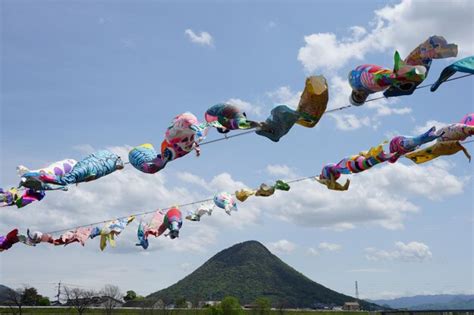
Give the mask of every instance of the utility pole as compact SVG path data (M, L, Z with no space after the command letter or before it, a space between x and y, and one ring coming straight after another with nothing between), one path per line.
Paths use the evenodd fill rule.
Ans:
M355 281L355 295L357 300L359 300L359 296L358 283L359 282Z
M61 281L59 281L58 285L58 289L56 297L58 299L56 300L58 305L60 305L60 301L61 287Z

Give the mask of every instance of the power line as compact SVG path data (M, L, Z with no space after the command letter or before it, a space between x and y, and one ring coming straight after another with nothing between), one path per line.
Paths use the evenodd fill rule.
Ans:
M130 216L140 217L149 214L154 213L158 210L151 210L153 211L148 211L131 214L113 219L109 219L105 220L73 227L44 233L49 234L55 234L70 231L75 229L87 227L95 225L103 224L109 222L113 220L126 218ZM185 207L202 203L207 202L213 201L213 198L209 198L201 200L191 202L189 203L181 204L167 207L160 210L168 210L174 207L182 208ZM304 177L288 181L285 182L289 184L314 178L316 176L307 176L309 177ZM233 196L236 194L232 194Z
M255 128L247 129L246 131L231 135L211 140L200 143L199 146L201 146L218 142L227 140L245 135L256 132L256 131L261 130L257 127ZM325 111L324 114L344 110L355 106L351 104L350 104L328 110ZM454 78L450 78L444 82L452 81L468 77L474 74L468 74L460 76ZM364 104L370 102L378 100L388 98L382 95L382 96L369 99L364 102ZM415 90L424 88L432 86L434 83L423 85L418 86ZM130 162L124 162L124 164L130 164ZM359 105L355 107L360 107Z
M254 128L255 130L250 130L229 136L225 136L221 138L219 138L201 143L200 146L217 142L222 141L229 140L227 139L238 137L255 132L258 128ZM328 110L325 111L324 114L343 110L355 106L351 104L349 104L340 107ZM445 81L445 82L452 81L468 77L474 75L472 74L465 74L467 75L462 75L457 77L451 78ZM388 97L382 96L378 97L377 97L366 100L365 103L387 98ZM421 85L414 89L416 90L421 89L432 86L435 83L430 83L432 84ZM359 107L360 106L356 106L354 107Z
M48 234L55 234L69 231L77 229L106 223L114 220L126 218L130 216L140 217L149 214L154 213L158 210L154 210L150 211L146 211L127 215L128 216L123 216L112 219L105 220L86 224L82 225L54 231L44 233ZM207 202L213 201L213 198L208 198L197 201L176 205L170 206L171 207L162 208L163 211L171 209L173 207L181 208L202 203ZM313 176L308 176L286 181L285 182L289 184L295 183L303 181L310 179L315 179L318 175L311 175ZM474 142L474 140L470 140L466 141L460 142L462 144L466 144ZM235 197L235 192L234 194L230 194Z
M58 233L65 232L79 228L87 227L95 225L103 224L109 222L114 219L109 219L105 220L87 224L64 229L47 232L45 233L50 234L54 234ZM217 142L226 140L255 132L256 127L251 130L247 130L247 131L232 135L204 142L201 143L200 146ZM176 207L180 208L197 204L205 202L213 201L213 197L201 200L192 202L178 205ZM120 217L116 218L115 219L119 219L126 218L130 216L140 217L149 214L156 212L156 210L141 212ZM354 105L349 104L333 109L329 110L324 113L327 113L343 110L351 107ZM289 181L286 183L293 183L302 181L314 178L316 176L308 176ZM445 82L452 81L464 78L474 74L467 74L446 80ZM377 98L368 99L365 103L385 98L385 96L375 97ZM422 89L431 86L433 83L419 86L415 89ZM468 140L461 143L464 144L474 142L474 140ZM161 210L168 210L173 207L166 207ZM125 162L125 164L129 164L129 162Z

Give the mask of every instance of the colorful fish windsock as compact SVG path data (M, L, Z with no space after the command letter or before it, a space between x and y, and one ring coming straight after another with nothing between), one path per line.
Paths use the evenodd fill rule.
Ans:
M145 173L153 174L163 169L166 165L169 160L162 158L162 156L157 153L152 145L147 143L148 144L143 144L133 148L129 153L129 161L132 166L138 170Z
M263 136L277 143L284 135L286 135L289 131L300 118L301 114L296 111L285 105L279 105L272 109L270 116L266 120L265 122L261 123L260 129L256 131L256 134Z
M238 200L242 202L246 201L250 196L255 195L256 191L256 190L245 188L244 188L237 191L236 190L235 195Z
M13 206L19 198L18 188L13 187L9 189L6 189L0 188L0 199L1 205L2 207L7 206Z
M51 234L44 233L37 231L32 232L28 229L27 228L27 232L25 244L26 244L30 246L35 246L40 243L44 242L52 244L54 244L54 240Z
M290 185L282 180L277 180L274 186L276 190L289 191L290 189Z
M15 230L10 231L6 236L0 235L0 252L10 249L13 245L19 242L20 240L19 241L18 229L13 229Z
M316 180L320 183L327 186L328 189L342 191L348 190L350 183L348 179L344 185L337 183L337 179L343 174L349 174L362 172L367 170L378 164L388 161L395 156L395 153L386 154L382 148L385 142L377 146L373 147L369 150L343 159L337 164L329 164L323 167L321 174Z
M219 192L221 193L217 193L214 197L214 202L216 206L220 208L225 210L225 212L229 215L231 215L231 211L238 211L236 202L232 195L226 192Z
M455 124L451 124L447 126L441 128L435 133L440 136L437 140L438 142L451 141L463 141L474 134L474 125L471 126L463 123L457 123Z
M395 51L394 60L394 71L374 65L367 64L358 67L349 73L349 82L353 90L350 98L351 104L358 106L364 104L368 96L373 93L383 91L385 97L408 95L412 94L419 84L423 82L427 76L431 65L432 59L439 59L457 56L457 45L448 43L442 36L431 36L424 42L414 49L405 60L401 60L399 53Z
M433 59L440 59L452 57L456 57L458 52L458 48L456 44L448 43L444 37L435 35L429 37L427 40L418 46L401 62L400 71L404 68L417 67L421 67L425 68L423 77L415 75L409 82L400 82L400 84L393 84L389 89L384 92L384 97L390 97L406 95L411 95L415 90L424 80L427 76Z
M471 113L466 115L461 119L460 123L470 126L474 126L474 113Z
M189 112L186 112L175 117L168 128L165 134L165 139L162 143L161 148L161 155L163 160L173 160L181 157L189 153L194 149L199 157L200 151L199 144L205 137L207 133L207 128L206 124L201 124L193 114Z
M329 99L327 82L324 76L320 75L321 76L311 76L306 79L304 91L301 96L299 104L297 108L297 112L300 113L300 117L296 123L305 127L312 128L317 124L327 108L328 99Z
M127 226L130 223L135 219L135 216L130 216L125 218L121 218L107 222L100 228L97 227L91 230L89 236L92 239L100 235L100 248L102 252L105 248L109 242L112 247L116 247L115 237L121 233Z
M77 164L77 161L73 159L63 159L65 160L58 161L51 164L46 167L39 169L31 170L26 167L22 165L17 166L17 172L20 177L27 176L39 176L40 174L44 174L60 176L70 173L75 165Z
M171 239L173 239L179 237L179 232L183 224L182 215L181 211L176 207L172 207L174 208L169 209L166 214L164 218L164 222L163 223L169 231L169 235Z
M124 165L120 157L114 153L106 150L101 150L88 156L76 164L69 173L62 175L51 175L42 173L38 176L30 176L23 175L21 184L19 185L36 190L46 190L44 183L64 186L84 182L91 181L115 172L117 170L123 169Z
M86 227L80 227L74 230L70 231L69 231L63 234L58 238L53 241L54 245L65 245L65 246L72 243L79 242L84 247L85 243L90 237L92 230L92 228Z
M17 188L11 188L7 190L0 189L0 198L1 206L11 206L16 205L18 209L24 207L36 201L39 201L43 199L45 195L45 191L36 191L31 189Z
M259 196L266 197L273 195L275 192L275 187L273 186L268 185L264 183L262 183L255 193L255 196Z
M148 237L151 235L158 237L165 232L167 228L164 224L164 218L165 216L161 210L157 210L153 215L150 221L147 223L140 222L137 232L138 241L137 246L141 246L145 249L147 249L149 245Z
M429 147L425 148L406 154L405 157L411 160L417 164L425 163L441 156L451 155L455 154L462 150L470 162L471 157L466 148L458 141L444 141L442 142L437 142Z
M439 77L435 83L430 88L431 92L436 91L441 84L445 82L453 75L457 72L467 73L474 74L474 56L470 56L463 59L457 61L443 69Z
M209 216L211 215L214 207L214 205L211 205L201 204L197 210L193 211L189 211L187 216L185 217L187 220L194 221L200 221L200 218L206 214Z
M426 132L418 136L413 137L403 136L397 136L393 138L390 142L390 153L395 153L390 160L391 164L395 162L402 156L407 153L411 152L415 150L420 146L424 144L432 141L440 137L436 132L436 128L432 127Z
M216 127L218 131L222 133L226 133L230 131L230 130L247 129L255 127L259 124L255 122L247 120L246 114L237 107L233 105L220 103L213 106L208 109L205 114L205 120L212 126Z
M349 73L349 82L353 90L350 99L351 104L357 106L363 105L370 94L386 90L391 86L396 86L402 89L409 89L416 84L423 81L425 78L426 68L423 66L415 66L407 65L401 60L398 52L396 52L394 56L395 67L394 65L394 71L375 65L368 64L359 66Z

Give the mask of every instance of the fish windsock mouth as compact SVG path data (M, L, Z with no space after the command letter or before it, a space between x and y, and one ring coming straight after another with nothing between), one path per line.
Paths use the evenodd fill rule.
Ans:
M169 234L170 238L173 239L178 238L179 236L179 230L171 230Z

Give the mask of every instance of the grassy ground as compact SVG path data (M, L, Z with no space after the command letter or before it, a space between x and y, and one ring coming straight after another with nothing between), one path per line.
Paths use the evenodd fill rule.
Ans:
M194 310L168 310L134 309L116 309L112 311L112 315L207 315L209 314L206 309ZM357 312L335 311L296 311L293 310L289 311L270 311L269 315L369 315L369 312ZM22 315L37 315L46 314L50 315L79 314L75 309L61 308L23 308ZM104 309L89 309L84 314L96 315L103 314L107 314ZM0 309L0 314L16 314L7 308ZM243 315L257 315L256 311L248 310Z

